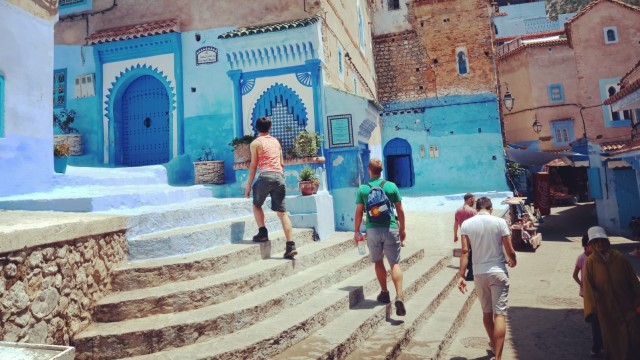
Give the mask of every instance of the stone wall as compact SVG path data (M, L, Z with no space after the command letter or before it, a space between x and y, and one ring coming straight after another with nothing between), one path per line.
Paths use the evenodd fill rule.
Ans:
M491 4L486 0L424 0L408 4L408 19L412 29L394 33L374 36L374 53L378 83L379 102L383 104L389 101L408 101L437 96L496 93L496 78L493 60L493 35L490 16ZM468 74L458 75L456 56L457 49L464 49L468 57Z
M111 288L109 273L113 266L126 258L126 243L124 230L97 235L93 235L0 254L0 314L0 339L7 341L68 345L73 336L91 324L91 312L96 301L105 295Z

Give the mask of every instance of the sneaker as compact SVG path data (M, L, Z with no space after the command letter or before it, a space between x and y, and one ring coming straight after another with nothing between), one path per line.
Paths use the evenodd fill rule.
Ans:
M406 315L406 311L404 303L402 298L398 297L395 301L396 311L396 315L399 316L404 316Z
M293 259L296 254L297 256L297 251L295 246L295 242L286 242L286 250L284 254L284 258L289 259Z
M390 302L390 295L388 291L381 291L379 295L377 297L377 301L385 304L389 304Z
M268 235L268 231L266 227L260 227L258 231L258 234L254 235L252 240L255 242L265 242L269 241Z

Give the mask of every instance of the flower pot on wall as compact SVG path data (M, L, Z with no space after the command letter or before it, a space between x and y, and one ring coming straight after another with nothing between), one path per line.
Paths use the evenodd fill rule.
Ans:
M212 161L202 161L194 162L195 184L224 184L224 160L214 160Z
M54 135L54 144L62 143L64 142L68 144L70 148L70 152L69 155L72 156L83 155L82 138L82 134L63 134L61 135Z
M308 180L306 181L299 181L299 189L303 197L304 196L308 196L316 193L318 189L319 184L316 182L312 180Z
M242 163L250 161L251 159L250 144L246 144L245 143L237 145L234 149L234 163Z
M64 156L62 157L54 157L54 171L57 173L64 174L66 171L68 159L68 157Z

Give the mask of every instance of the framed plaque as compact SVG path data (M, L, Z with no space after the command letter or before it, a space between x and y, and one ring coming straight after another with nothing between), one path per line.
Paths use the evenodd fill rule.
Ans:
M211 64L218 62L218 49L214 47L210 46L206 46L199 48L196 52L196 65Z
M349 147L353 146L353 140L352 119L350 114L345 114L341 115L327 116L329 135L329 148L342 147Z

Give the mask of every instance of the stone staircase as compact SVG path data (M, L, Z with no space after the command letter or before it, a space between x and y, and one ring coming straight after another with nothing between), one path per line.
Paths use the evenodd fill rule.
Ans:
M259 244L246 240L237 241L203 251L157 259L132 260L112 270L114 292L99 301L93 313L94 323L72 339L79 359L224 359L391 358L437 358L455 333L475 296L473 291L464 296L454 289L455 261L448 255L429 254L418 244L409 243L402 251L405 297L408 313L404 318L397 317L392 305L384 305L374 301L379 289L372 266L366 256L359 256L353 245L352 233L335 233L322 241L317 241L313 229L293 229L299 254L294 261L282 259L285 239L280 231L270 232L271 242Z

